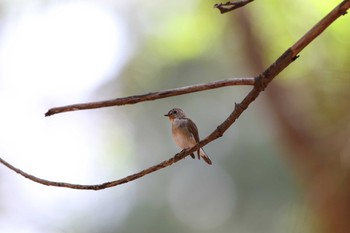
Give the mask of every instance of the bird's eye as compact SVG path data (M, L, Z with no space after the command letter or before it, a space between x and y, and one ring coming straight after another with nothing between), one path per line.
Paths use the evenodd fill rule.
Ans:
M176 110L172 112L175 114L178 112Z

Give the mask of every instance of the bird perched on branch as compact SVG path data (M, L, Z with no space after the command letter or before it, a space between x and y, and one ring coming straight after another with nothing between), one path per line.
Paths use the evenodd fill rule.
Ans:
M193 121L185 115L184 111L179 108L174 108L164 115L168 117L171 123L172 127L172 135L175 142L178 146L182 149L190 148L194 146L200 141L197 127ZM213 164L212 163L208 156L201 147L197 150L198 160L202 157L205 162L209 164ZM191 157L195 159L195 156L192 152Z

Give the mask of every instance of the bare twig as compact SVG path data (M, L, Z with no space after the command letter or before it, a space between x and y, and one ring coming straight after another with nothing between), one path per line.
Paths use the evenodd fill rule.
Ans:
M234 1L223 3L219 3L214 5L214 9L215 8L219 9L221 14L223 14L234 10L238 8L242 7L251 2L255 0L237 0L239 1Z
M163 162L131 175L125 177L121 179L109 182L101 183L102 184L89 185L75 184L63 182L58 182L46 180L27 173L15 167L1 158L0 159L0 163L1 163L10 169L26 178L30 179L30 180L43 185L58 187L62 187L80 190L100 190L112 187L126 183L142 177L148 174L156 171L171 165L186 157L186 156L195 150L184 150L173 157Z
M60 113L71 111L92 109L105 107L118 106L130 104L134 104L145 101L149 101L164 98L196 92L213 89L219 88L227 86L240 85L254 85L254 78L233 78L231 79L223 80L212 82L200 84L171 89L154 92L149 93L145 94L131 96L96 102L84 103L70 105L59 107L49 109L45 114L45 116L50 116L55 114Z
M291 47L287 50L269 67L261 74L255 78L254 87L240 103L236 104L233 111L224 122L219 125L211 134L201 141L195 146L189 149L184 150L168 160L153 166L142 171L121 179L97 185L82 185L59 182L54 182L35 177L16 168L2 159L0 157L0 162L10 169L35 182L46 185L76 189L93 190L98 190L115 186L137 179L145 175L156 171L171 165L176 162L184 158L188 155L212 141L222 136L227 129L234 123L243 112L258 96L277 75L296 59L298 54L312 41L319 35L333 22L342 15L344 15L350 7L350 0L345 0L334 9ZM146 101L146 99L141 101Z

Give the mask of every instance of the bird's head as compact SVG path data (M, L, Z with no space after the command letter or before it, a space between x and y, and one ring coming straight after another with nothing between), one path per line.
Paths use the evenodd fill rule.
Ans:
M169 121L170 119L171 121L175 119L176 118L185 118L186 116L184 112L179 108L174 108L172 109L168 112L168 113L163 116L165 116L169 117Z

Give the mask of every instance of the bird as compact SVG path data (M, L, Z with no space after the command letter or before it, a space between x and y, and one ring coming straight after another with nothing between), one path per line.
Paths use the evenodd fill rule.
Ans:
M175 142L181 149L185 149L190 148L196 145L200 141L199 136L198 129L195 123L191 119L187 117L183 110L179 108L173 108L166 114L164 116L168 117L171 123L172 135ZM208 156L202 148L199 148L197 151L198 159L203 158L204 161L210 165L213 163ZM195 156L194 153L192 153L191 156L194 160Z

